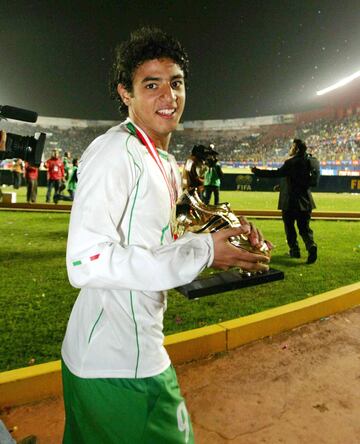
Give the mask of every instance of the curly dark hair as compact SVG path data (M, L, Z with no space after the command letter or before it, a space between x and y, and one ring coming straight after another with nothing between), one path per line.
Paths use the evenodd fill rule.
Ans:
M143 27L131 33L130 39L122 43L115 48L112 68L110 72L109 87L111 98L120 102L119 110L122 115L127 115L128 109L121 99L117 91L117 86L121 83L129 93L133 91L133 78L135 70L143 63L149 60L164 58L170 58L183 70L185 80L187 78L189 69L189 62L187 53L176 39L157 28L151 27Z

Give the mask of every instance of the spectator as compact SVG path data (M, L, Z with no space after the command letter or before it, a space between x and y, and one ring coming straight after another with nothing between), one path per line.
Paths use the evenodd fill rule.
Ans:
M51 195L53 187L54 189L54 196L59 192L60 186L64 178L64 165L62 161L59 157L59 151L55 149L52 152L52 157L45 162L44 166L47 170L47 177L48 181L46 199L47 204L51 201Z
M315 206L309 183L310 178L308 157L306 152L307 148L304 142L299 139L295 139L289 153L290 157L278 170L264 170L253 167L252 172L259 177L283 177L286 179L280 183L280 191L278 208L282 210L282 214L289 251L290 257L296 258L300 258L300 248L297 239L297 234L295 228L295 221L300 234L305 244L308 254L307 263L311 264L315 262L317 258L317 247L313 237L313 232L310 226L311 213Z
M36 201L37 196L38 174L39 169L36 167L32 165L27 162L25 162L25 178L27 182L27 202L30 203L35 203Z

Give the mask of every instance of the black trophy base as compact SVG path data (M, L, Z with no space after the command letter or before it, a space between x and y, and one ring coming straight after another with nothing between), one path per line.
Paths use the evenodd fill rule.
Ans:
M259 274L250 275L238 273L240 271L234 271L220 272L211 277L194 279L194 281L189 284L175 288L177 290L189 299L199 298L200 297L224 292L237 289L266 283L284 279L284 272L274 269L269 269L269 271Z

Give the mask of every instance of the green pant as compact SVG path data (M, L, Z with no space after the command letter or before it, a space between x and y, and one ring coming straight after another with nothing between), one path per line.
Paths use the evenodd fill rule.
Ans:
M192 427L185 404L180 392L175 371L172 366L156 377L134 379L118 378L106 378L90 379L80 378L72 374L62 361L63 384L66 419L63 444L194 444Z

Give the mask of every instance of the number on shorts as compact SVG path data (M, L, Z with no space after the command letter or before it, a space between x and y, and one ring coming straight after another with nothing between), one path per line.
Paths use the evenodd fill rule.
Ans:
M182 401L179 405L177 409L177 414L178 428L180 432L185 432L185 443L188 443L189 439L190 429L189 422L189 418L188 414L184 401Z

